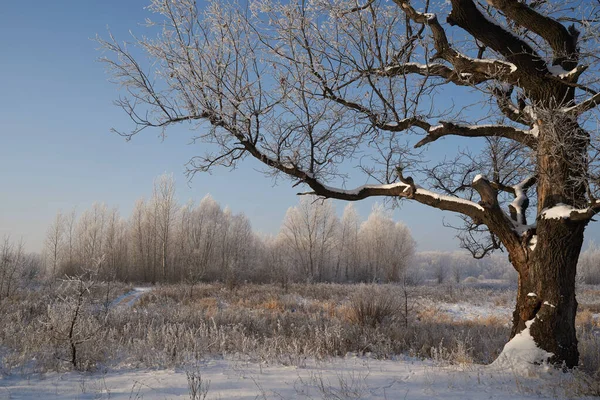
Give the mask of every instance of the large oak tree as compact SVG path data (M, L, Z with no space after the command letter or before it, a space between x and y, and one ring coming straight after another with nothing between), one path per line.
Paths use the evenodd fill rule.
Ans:
M154 0L149 8L156 16L147 21L152 36L134 37L129 46L113 39L101 41L110 54L106 59L114 77L129 93L117 102L135 122L134 130L120 133L129 137L147 128L165 128L185 121L192 125L200 142L209 143L208 152L189 161L190 171L206 171L216 166L233 167L248 154L265 164L270 172L284 174L319 196L353 201L375 196L404 199L464 216L461 243L479 257L497 248L504 248L520 277L512 333L513 337L527 328L548 362L571 367L577 365L575 274L585 228L600 208L597 193L596 109L600 96L594 88L598 74L596 51L599 11L598 1L500 0L394 1L368 0L362 3L336 0L257 0L243 5L214 0L201 9L193 0ZM443 161L423 151L440 152L438 140L451 135L465 138L460 149L446 138ZM353 174L366 175L368 184L346 190L345 183L366 180Z

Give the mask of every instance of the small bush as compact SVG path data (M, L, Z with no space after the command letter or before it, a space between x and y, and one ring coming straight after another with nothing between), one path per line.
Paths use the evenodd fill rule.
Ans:
M349 304L347 316L349 320L362 326L368 326L375 327L380 325L386 321L393 321L400 314L401 306L399 303L389 291L373 286L364 286L353 295Z

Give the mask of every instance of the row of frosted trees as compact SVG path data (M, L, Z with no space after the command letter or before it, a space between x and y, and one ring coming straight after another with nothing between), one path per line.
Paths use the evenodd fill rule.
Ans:
M105 279L148 282L207 281L219 280L234 283L242 281L265 282L276 281L284 284L291 281L397 281L402 278L414 252L414 242L407 227L400 223L395 223L383 207L376 205L366 221L362 222L351 204L346 207L341 219L337 217L332 203L309 196L301 197L298 205L289 209L277 235L265 236L254 232L248 219L244 214L235 214L228 208L224 209L208 195L197 204L191 202L181 205L176 201L174 180L171 176L163 175L155 180L152 198L139 200L128 219L121 217L118 210L98 203L78 215L74 212L66 214L59 212L48 229L44 250L47 274L56 276L80 274L91 268L98 268Z

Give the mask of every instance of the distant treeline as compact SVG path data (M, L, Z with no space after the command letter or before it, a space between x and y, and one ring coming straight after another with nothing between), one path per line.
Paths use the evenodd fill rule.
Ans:
M124 219L116 208L110 209L105 204L97 203L80 214L58 212L47 232L44 251L46 271L50 276L78 275L91 268L99 268L102 278L133 282L226 281L234 284L241 281L266 282L314 281L319 282L397 281L405 278L405 271L412 261L415 244L408 228L401 223L396 223L382 206L376 206L366 221L362 222L351 204L346 207L341 219L337 217L332 203L309 196L301 197L298 205L288 209L279 233L273 236L259 235L252 230L249 220L244 214L235 214L228 208L223 209L212 197L207 196L198 203L179 204L176 200L174 180L171 176L163 175L155 180L152 198L138 200L129 219Z
M245 214L235 214L228 208L223 209L209 194L197 204L190 202L181 205L176 199L173 176L163 175L155 180L152 198L138 200L128 219L123 218L117 209L98 203L79 214L58 212L47 232L43 256L46 276L80 275L94 267L103 279L127 282L175 282L224 281L234 284L241 282L351 282L458 283L468 279L501 279L516 282L516 273L502 252L478 261L465 252L422 252L415 255L415 243L408 228L400 222L395 223L382 205L376 205L366 220L362 222L351 202L345 209L341 218L337 217L331 202L302 195L297 206L288 209L278 234L267 236L255 233ZM600 250L593 245L580 258L579 281L600 285ZM6 242L4 249L15 247Z

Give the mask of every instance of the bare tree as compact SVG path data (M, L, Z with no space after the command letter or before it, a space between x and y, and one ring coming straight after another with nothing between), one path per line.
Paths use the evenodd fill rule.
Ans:
M90 209L84 211L79 218L76 229L78 253L78 259L81 264L74 270L62 271L68 275L76 275L80 273L80 268L91 268L93 265L85 265L102 256L104 243L107 214L107 206L103 203L94 203Z
M265 269L265 274L268 281L274 282L278 282L285 291L289 288L289 284L293 279L293 269L291 265L288 261L290 258L287 253L289 252L289 247L285 245L286 238L281 234L277 236L270 236L264 237L261 241L264 247L263 252L263 259L261 263Z
M74 265L75 261L75 245L76 241L75 238L76 216L76 210L74 207L71 212L64 218L65 232L65 239L66 251L67 253L65 262L67 263L70 269Z
M51 264L51 275L56 277L57 269L59 265L63 246L65 230L65 219L62 213L60 211L56 214L55 218L47 231L45 245L48 257Z
M300 275L309 281L323 281L328 272L328 268L331 264L331 252L334 247L339 223L332 205L330 201L322 201L308 196L301 198L298 206L289 208L283 222L281 233L285 240L285 244L291 248L295 264L300 270Z
M297 2L255 1L246 8L213 1L200 11L193 0L153 0L150 7L157 20L147 25L161 29L157 33L132 39L151 58L152 74L117 40L101 42L115 57L106 59L115 79L126 87L128 95L118 102L136 125L128 137L150 127L164 128L183 122L207 123L196 138L216 145L217 151L190 160L190 172L206 171L218 165L232 167L247 155L309 187L311 195L352 201L378 196L409 200L464 216L466 224L462 243L478 257L504 247L521 280L513 320L512 337L527 328L538 345L549 353L548 362L572 367L577 364L575 276L584 230L600 207L598 196L598 137L593 119L599 103L597 42L600 8L597 2L572 0L567 8L557 1L494 0L482 5L472 0L452 0L435 7L428 2L366 0L363 4L317 0ZM490 138L509 145L501 147L502 157L461 152L452 159L453 146L446 146L447 161L424 158L409 145L423 150L450 134L474 141ZM356 189L343 189L348 165L353 161L371 182ZM442 89L456 100L455 107L441 95Z
M98 334L100 326L106 321L106 314L100 315L93 315L90 293L98 284L97 276L103 259L85 263L94 267L82 272L80 276L74 277L66 276L59 289L59 297L52 305L48 307L46 320L44 322L51 338L56 345L56 357L60 360L69 362L75 370L89 369L90 365L84 365L80 352L81 346L90 341Z
M223 219L223 211L217 202L209 195L205 196L194 210L192 218L191 239L192 242L193 262L194 273L202 277L206 275L211 267L217 266L218 242L218 238L217 234Z
M9 236L6 236L0 244L0 300L11 296L16 288L17 279L19 271L23 269L25 261L24 244L22 240L16 244L11 241Z
M360 226L360 218L351 202L345 208L340 222L340 226L337 244L338 255L336 269L336 279L341 280L348 281L356 279L356 274L361 257L359 246L358 237ZM341 277L343 269L343 279Z
M155 216L157 223L157 232L158 244L160 249L162 276L163 281L167 280L169 256L169 252L171 244L172 229L177 211L177 204L175 198L175 183L172 175L165 174L158 177L154 183L154 190L153 203L155 207Z
M146 204L143 199L139 199L135 204L132 214L129 221L129 236L130 244L129 249L132 262L135 267L135 279L146 281L149 281L148 269L146 264L148 260L148 250L146 244L146 237L148 234L146 230Z
M578 266L578 282L595 285L600 284L600 248L595 243L591 243L589 247L581 255Z
M108 212L106 225L104 242L105 244L104 248L105 262L103 274L103 278L109 280L118 279L123 281L128 279L129 275L127 261L125 260L127 251L126 228L125 223L120 216L117 208L113 208Z
M366 276L369 280L399 282L413 257L415 243L407 227L401 223L394 223L390 215L385 210L382 205L376 204L368 219L361 225L358 238L363 256L363 266L366 270Z

